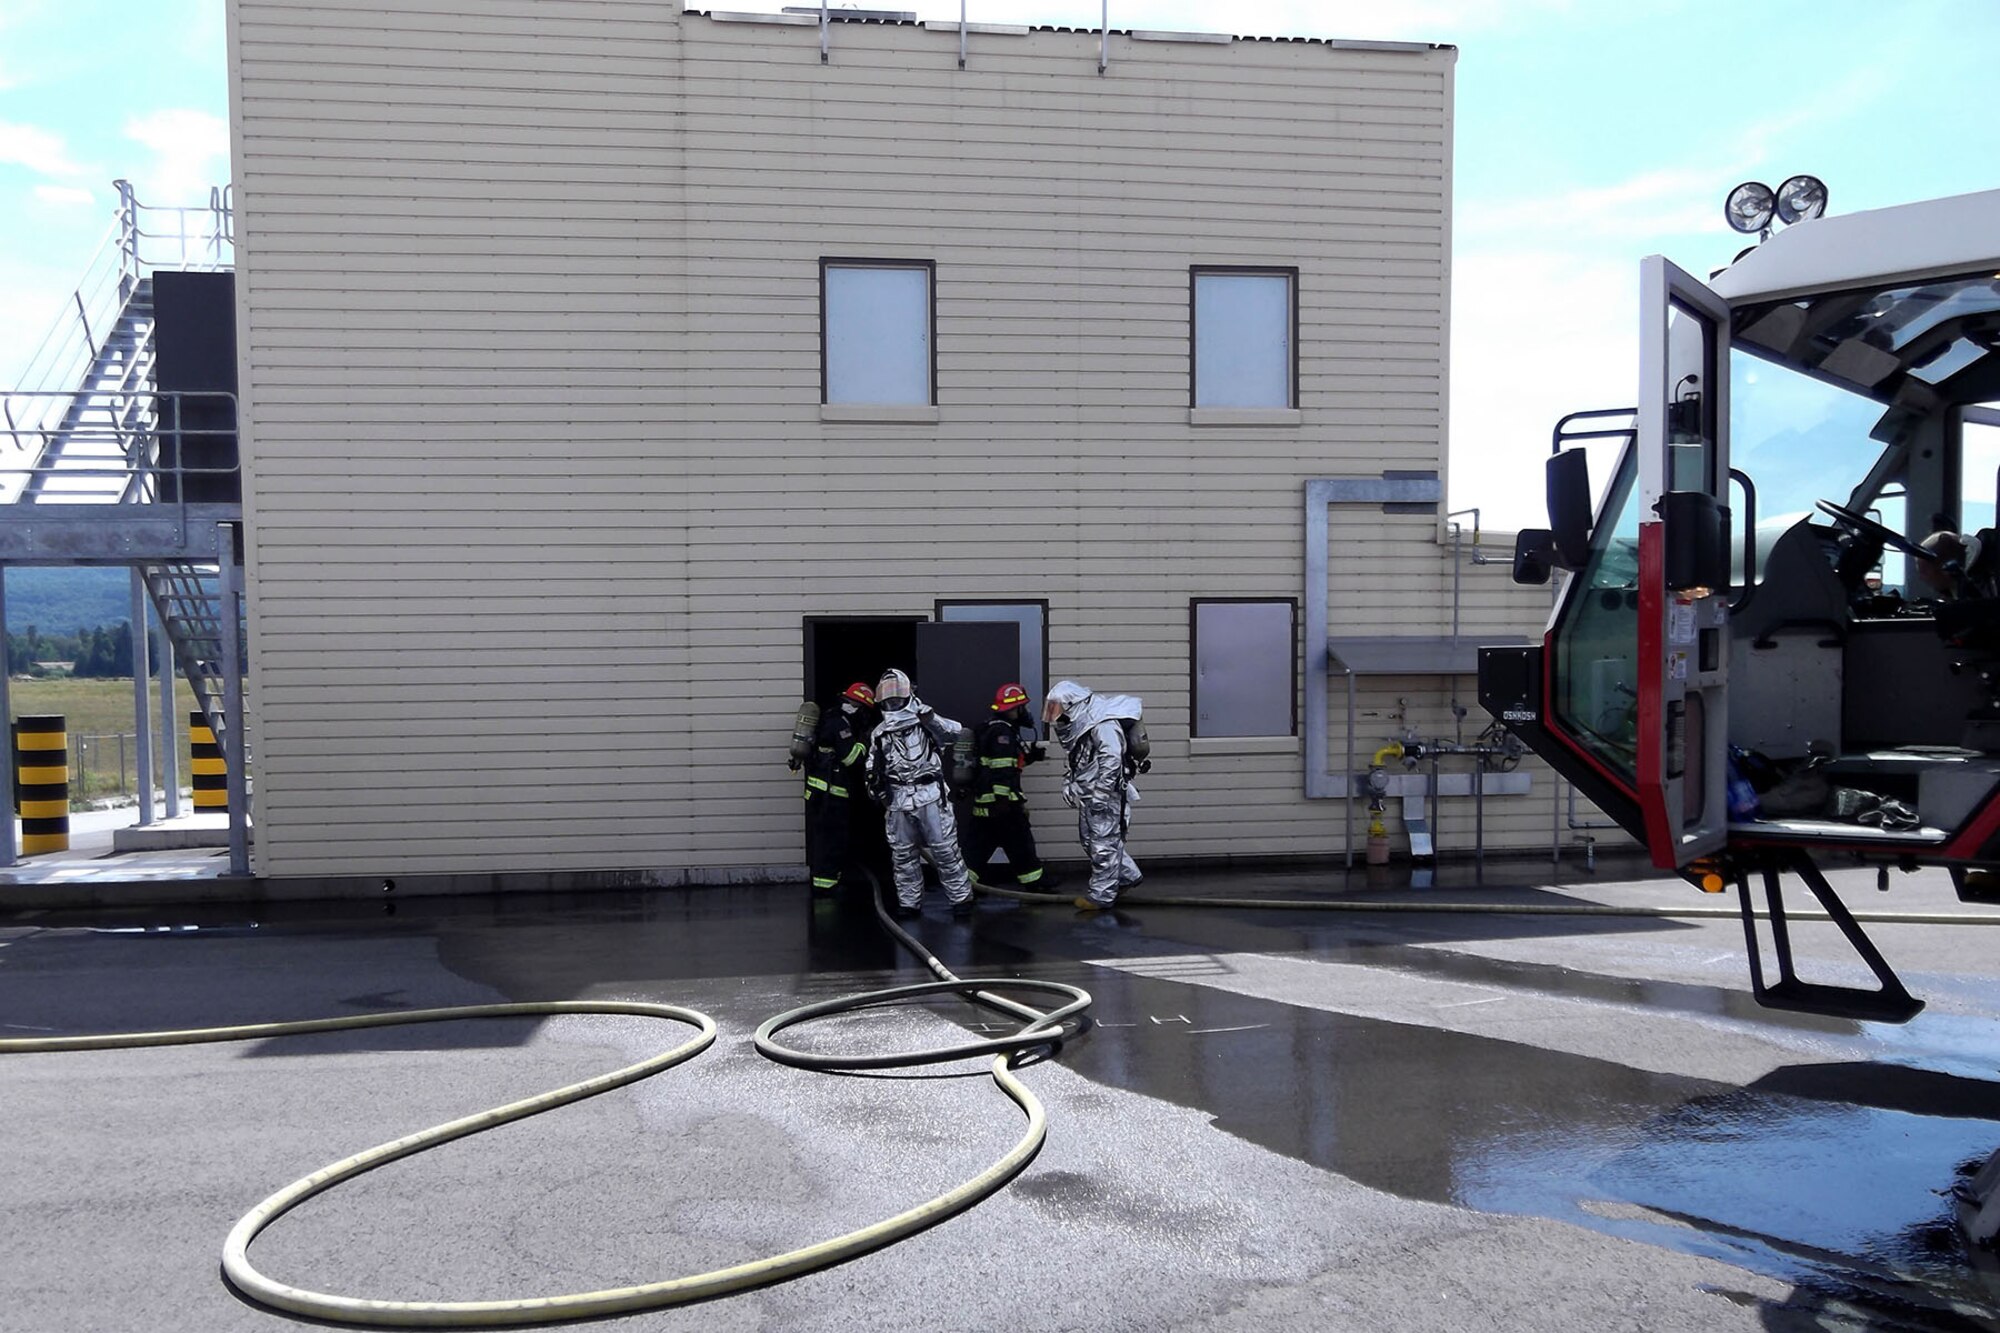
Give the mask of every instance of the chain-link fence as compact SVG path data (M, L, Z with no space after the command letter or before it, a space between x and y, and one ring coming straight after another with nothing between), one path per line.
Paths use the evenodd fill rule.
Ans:
M71 799L75 801L136 793L136 735L127 733L112 735L71 734L69 759Z

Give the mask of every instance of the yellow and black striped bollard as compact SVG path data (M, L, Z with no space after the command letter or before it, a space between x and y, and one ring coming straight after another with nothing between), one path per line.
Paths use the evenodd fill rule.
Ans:
M70 849L68 740L64 715L42 715L19 717L14 726L16 761L16 801L21 820L21 853L25 855L66 851Z
M226 810L228 798L226 768L222 751L203 712L195 711L189 714L189 723L193 804L195 810Z

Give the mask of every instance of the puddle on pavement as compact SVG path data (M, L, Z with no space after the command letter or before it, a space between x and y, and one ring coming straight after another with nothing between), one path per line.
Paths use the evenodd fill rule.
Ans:
M2000 1301L1973 1271L1947 1197L1957 1169L2000 1147L2000 1084L1941 1072L1877 1063L1788 1067L1743 1088L1488 1038L1284 1005L1101 968L1091 985L1105 1011L1148 1018L1067 1048L1062 1063L1088 1077L1207 1112L1219 1129L1389 1193L1484 1211L1540 1216L1728 1262L1793 1283L1805 1305L1860 1309L1895 1326L1993 1328Z

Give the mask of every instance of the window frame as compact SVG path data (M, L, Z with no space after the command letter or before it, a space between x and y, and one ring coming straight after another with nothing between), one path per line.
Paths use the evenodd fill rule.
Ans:
M934 600L934 620L941 623L965 623L946 621L946 608L1009 607L1036 607L1040 613L1040 682L1043 694L1053 683L1050 679L1050 604L1047 598L1018 597L969 598L947 597ZM1038 695L1033 698L1032 729L1037 736L1044 734L1039 714L1044 699ZM1017 623L996 618L995 623ZM975 615L967 620L980 621Z
M825 407L936 407L938 403L937 295L937 266L935 260L841 256L822 256L819 261L819 314L820 404ZM926 274L927 314L927 396L923 402L867 403L834 403L830 398L828 279L829 270L835 268L886 270L921 270Z
M1297 411L1300 405L1300 270L1298 266L1192 264L1189 268L1188 291L1188 405L1191 410L1214 411ZM1197 350L1199 333L1199 279L1204 275L1280 277L1286 280L1289 312L1289 364L1286 369L1288 383L1285 403L1252 406L1202 403L1199 397L1199 367Z
M1235 741L1296 740L1300 733L1300 601L1297 597L1275 596L1218 596L1190 598L1188 618L1188 668L1189 736L1191 740ZM1204 736L1201 730L1200 679L1200 607L1217 604L1250 605L1283 605L1289 610L1290 632L1288 673L1289 683L1289 731L1282 733L1259 733L1252 735Z

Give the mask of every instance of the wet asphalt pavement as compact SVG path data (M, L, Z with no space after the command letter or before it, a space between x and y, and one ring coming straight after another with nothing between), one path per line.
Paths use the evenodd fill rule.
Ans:
M1081 985L1097 997L1091 1029L1024 1073L1051 1116L1047 1148L1002 1194L910 1240L777 1288L602 1323L616 1329L1940 1329L2000 1327L2000 1282L1953 1228L1948 1192L1962 1169L2000 1147L2000 909L1990 925L1876 925L1870 932L1928 1009L1902 1028L1765 1011L1749 999L1739 922L1139 906L1100 916L989 899L967 923L932 908L915 932L960 975L1037 977ZM813 902L800 887L597 895L0 916L0 1036L210 1025L500 1000L648 998L707 1011L723 1029L711 1052L647 1082L391 1165L288 1214L252 1248L263 1272L308 1287L407 1300L526 1296L652 1281L773 1254L890 1215L973 1176L1019 1136L1020 1116L974 1063L872 1077L807 1074L760 1059L747 1036L762 1019L804 1001L927 978L855 897ZM235 1298L216 1274L221 1240L238 1216L280 1185L374 1142L631 1062L682 1040L683 1030L629 1017L481 1021L149 1051L9 1056L0 1061L1 1329L269 1329L297 1322ZM1582 877L1552 889L1532 865L1423 890L1324 873L1155 876L1158 894L1453 901L1718 904L1677 883ZM853 1049L933 1045L1000 1022L953 1000L800 1029L798 1044ZM1833 879L1853 908L1962 912L1942 874L1898 877L1887 895L1856 871ZM1797 926L1796 948L1820 980L1865 980L1830 927Z

